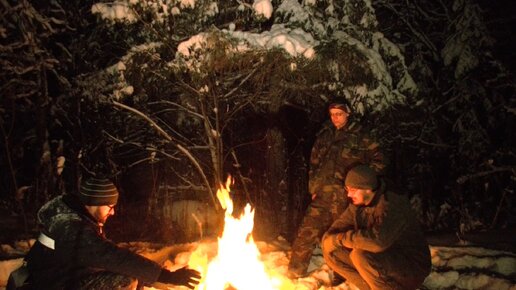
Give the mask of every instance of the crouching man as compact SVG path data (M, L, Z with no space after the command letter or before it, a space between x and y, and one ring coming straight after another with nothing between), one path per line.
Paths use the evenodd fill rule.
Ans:
M345 182L348 195L352 203L332 225L325 234L322 241L323 255L326 263L332 270L362 290L371 289L416 289L421 285L431 269L431 261L429 247L421 229L418 224L407 198L387 190L384 182L377 177L375 171L364 165L359 165L350 170L346 177Z
M184 268L171 272L163 268L157 263L142 256L120 247L105 238L103 231L103 225L110 216L114 214L114 207L117 202L119 193L113 183L106 179L99 179L91 178L82 182L78 194L67 194L59 196L45 204L38 212L38 221L43 228L42 233L27 255L26 260L29 273L29 281L33 289L136 289L138 282L150 284L157 282L165 284L183 285L192 289L199 283L200 275L196 270Z

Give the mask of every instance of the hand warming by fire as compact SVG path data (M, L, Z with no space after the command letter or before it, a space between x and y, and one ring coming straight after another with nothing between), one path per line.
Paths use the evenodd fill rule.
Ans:
M260 253L252 237L252 232L254 224L254 211L249 204L247 204L242 215L238 218L233 217L233 203L229 195L232 180L229 176L225 185L221 185L217 192L217 197L222 207L225 211L224 228L222 235L218 240L218 251L215 257L210 259L207 254L200 248L193 252L190 258L188 267L201 272L202 276L200 283L195 289L212 290L237 289L243 290L252 289L260 290L275 289L293 289L291 281L274 272L274 270L267 269L265 265L260 259Z

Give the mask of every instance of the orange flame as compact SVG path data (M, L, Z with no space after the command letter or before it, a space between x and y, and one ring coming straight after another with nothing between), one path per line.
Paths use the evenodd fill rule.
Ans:
M201 282L196 289L211 290L238 289L243 290L293 289L293 286L289 280L283 278L272 270L266 268L264 264L260 259L260 253L252 237L252 232L254 225L254 211L248 203L245 207L243 214L238 218L233 217L233 203L229 195L231 182L233 182L229 176L225 186L221 184L221 188L217 192L217 197L223 209L225 209L224 229L222 235L218 240L218 251L215 257L209 261L206 253L199 247L190 257L189 267L197 270L201 272L203 276Z

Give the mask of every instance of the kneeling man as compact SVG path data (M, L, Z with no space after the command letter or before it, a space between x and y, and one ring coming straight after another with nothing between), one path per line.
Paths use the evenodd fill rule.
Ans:
M345 184L348 195L352 203L333 224L323 237L322 245L325 262L338 274L362 290L371 289L416 289L421 285L431 269L431 261L429 247L409 202L407 198L387 190L384 182L378 178L374 170L364 165L359 165L350 170L345 179Z

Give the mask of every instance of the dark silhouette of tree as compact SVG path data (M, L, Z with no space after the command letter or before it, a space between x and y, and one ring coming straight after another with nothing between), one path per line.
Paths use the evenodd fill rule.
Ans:
M1 51L1 164L7 164L0 177L0 189L5 205L19 204L15 212L34 211L46 200L54 195L75 189L81 175L103 175L115 179L124 193L122 201L144 208L135 219L151 219L148 235L161 226L166 207L178 200L198 200L218 209L214 192L230 173L235 178L234 197L241 205L249 202L257 207L258 226L265 236L292 235L306 205L307 157L316 132L326 117L326 104L332 97L341 96L350 100L358 118L379 137L391 161L387 178L407 190L425 225L430 229L451 229L463 232L484 227L506 226L514 221L513 197L514 179L514 97L514 77L495 56L496 47L481 7L476 1L371 1L317 1L313 4L273 0L274 13L269 20L253 11L252 3L224 1L196 1L194 6L151 6L146 2L40 1L2 1ZM290 33L281 36L294 46L300 31L312 35L313 48L296 55L280 46L273 49L253 46L231 32L238 31L256 36L277 28ZM186 53L177 46L196 41ZM101 13L115 8L117 12L112 19Z

